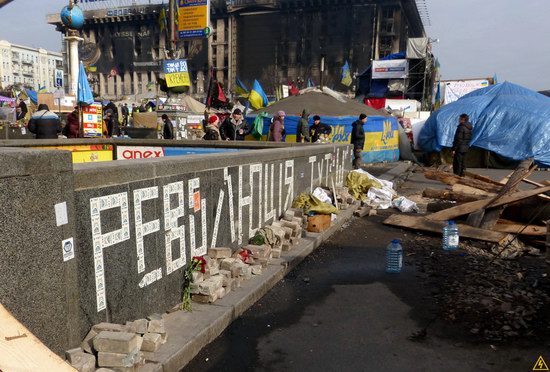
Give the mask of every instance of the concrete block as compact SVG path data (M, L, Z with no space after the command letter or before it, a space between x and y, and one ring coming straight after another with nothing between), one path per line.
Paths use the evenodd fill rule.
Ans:
M284 211L282 219L289 222L293 220L294 216L295 216L293 211Z
M220 270L220 275L224 277L225 278L230 278L232 277L231 272L230 270Z
M253 265L249 268L251 268L251 273L254 275L261 275L262 273L262 266L260 265Z
M96 372L116 372L112 369L106 368L100 368L96 370L94 371Z
M87 353L92 354L93 352L93 340L98 334L97 332L92 329L88 332L88 333L84 339L81 344L81 348Z
M257 260L258 264L263 268L267 268L269 263L269 259L271 258L261 258Z
M190 286L190 293L193 294L200 294L200 290L199 283L191 283Z
M232 278L231 286L231 290L236 290L236 289L241 287L241 284L242 280L239 276L238 278Z
M273 249L272 252L272 257L275 258L280 258L282 253L282 248L277 248L279 249Z
M96 332L98 334L103 331L120 332L128 332L129 326L125 325L110 323L103 322L92 326L92 330Z
M223 280L223 286L224 288L231 287L232 283L234 280L234 279L230 277L225 277L224 275Z
M205 277L206 277L210 278L211 276L218 275L219 273L219 266L214 266L210 267L208 265L205 269Z
M245 279L248 280L252 278L252 271L251 267L247 265L248 266L243 267L240 276Z
M216 293L218 299L222 299L225 296L226 292L225 288L221 287L223 288L219 288Z
M211 277L210 279L204 281L198 284L199 286L199 294L206 295L212 295L216 291L218 287L216 285L214 281L213 282Z
M233 258L226 258L221 261L220 268L222 270L226 270L231 271L237 261L237 259Z
M121 353L99 352L98 355L98 365L101 367L117 367L115 368L124 367L134 367L135 364L140 362L142 358L142 353L136 349L129 353Z
M94 339L93 343L94 349L100 352L117 353L129 353L133 350L138 349L139 343L139 337L135 333L119 332L105 331L101 331Z
M292 208L287 211L291 211L293 212L295 217L303 217L304 214L303 209L299 208Z
M204 258L206 262L206 269L209 270L210 274L213 275L219 273L220 265L217 259L212 258L208 256L204 256Z
M143 337L143 342L140 350L143 351L151 352L155 352L161 344L162 340L161 334L157 333L146 333Z
M267 258L270 256L271 252L271 247L268 245L260 245L262 246L254 245L249 245L244 248L250 250L255 259L260 258Z
M149 362L151 363L145 363L147 364L137 366L135 372L155 372L161 370L162 370L162 365L155 363Z
M147 319L139 319L132 322L127 323L127 325L131 325L135 328L136 332L134 333L142 334L142 335L146 333L147 331L148 323Z
M147 328L148 333L166 333L164 319L158 320L159 319L154 319L149 322L148 329Z
M208 249L208 256L211 258L215 259L230 258L232 254L232 252L231 248L223 247L215 247L217 248L212 248Z
M282 246L282 251L290 251L292 246L290 242L284 242Z
M218 289L222 287L223 287L224 276L220 275L215 275L217 276L212 276L209 280L213 282L215 285L217 290Z
M96 359L94 355L89 354L85 353L82 349L78 348L72 349L67 351L66 354L67 360L77 371L82 372L94 372L96 367Z
M201 282L205 279L204 277L204 273L203 273L199 271L195 271L192 273L193 283L197 283Z
M217 295L218 294L214 293L210 295L197 294L199 295L192 295L192 300L198 303L204 303L202 304L212 303L216 301L217 299Z

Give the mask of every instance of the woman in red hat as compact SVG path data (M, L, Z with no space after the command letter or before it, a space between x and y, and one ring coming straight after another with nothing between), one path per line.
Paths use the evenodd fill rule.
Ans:
M215 115L213 115L209 117L207 126L205 128L205 134L203 138L203 139L208 140L221 140L221 137L219 127L219 118Z

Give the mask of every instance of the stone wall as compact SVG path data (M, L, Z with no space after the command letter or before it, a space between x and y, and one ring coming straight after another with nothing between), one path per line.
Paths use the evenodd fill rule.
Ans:
M183 268L193 256L205 254L208 247L227 246L234 248L246 242L255 229L270 222L288 208L296 195L319 184L344 183L344 170L351 166L351 148L346 145L319 145L218 154L103 163L71 165L69 153L62 151L0 150L0 167L6 162L13 163L30 154L39 160L28 161L29 167L1 178L2 190L0 194L2 212L2 249L10 260L0 263L0 281L11 285L0 285L0 301L57 353L76 344L95 323L106 321L123 323L156 312L163 312L179 303L182 295ZM69 225L56 227L54 204L67 201ZM75 258L63 263L61 241L74 236Z

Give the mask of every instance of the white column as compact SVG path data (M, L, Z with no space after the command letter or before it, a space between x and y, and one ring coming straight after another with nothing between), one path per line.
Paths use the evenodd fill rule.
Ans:
M79 62L78 45L79 41L82 41L83 39L77 36L68 36L64 39L68 41L69 49L69 75L70 79L69 92L70 95L76 95L78 87Z

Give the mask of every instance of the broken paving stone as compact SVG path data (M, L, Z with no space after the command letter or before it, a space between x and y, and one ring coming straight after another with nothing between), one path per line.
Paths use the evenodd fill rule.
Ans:
M217 281L211 279L214 279L212 278L209 279L204 281L198 284L199 288L199 294L204 295L211 295L215 293L215 291L220 287L217 285Z
M205 280L205 278L204 273L203 273L199 271L195 271L192 273L193 283L198 283L204 280Z
M150 333L166 333L164 319L154 319L149 322L148 329L147 331Z
M98 365L101 367L133 367L135 364L140 362L142 358L142 354L137 349L129 353L120 353L98 352Z
M162 340L162 336L158 333L146 333L143 337L143 342L141 347L141 351L154 352L156 351L161 344Z
M225 270L231 271L232 269L235 265L238 262L236 258L226 258L222 260L220 265L220 269Z
M189 287L191 295L192 294L200 294L200 290L199 283L191 283Z
M133 330L135 334L135 329L133 329L133 327L125 325L110 323L103 322L92 326L92 330L98 334L103 331L122 332L127 332L131 333Z
M251 273L254 275L261 275L262 273L262 266L260 265L255 265L251 266Z
M142 334L142 335L146 333L147 331L148 323L147 319L139 319L132 322L127 322L127 325L131 325L135 328L136 332L134 333Z
M196 295L192 295L192 300L198 303L206 304L215 302L218 298L216 293L214 293L210 295L204 295L200 294Z
M216 295L218 299L222 299L226 294L226 292L225 288L222 287L217 290Z
M129 353L136 349L139 349L140 337L134 333L102 331L93 340L94 349L100 352L119 353Z
M241 275L240 276L247 280L248 280L252 278L252 271L251 267L247 265L248 266L243 267L241 271Z
M231 248L223 247L215 247L217 248L212 248L208 249L208 255L210 258L215 259L229 258L232 256L232 252Z
M74 349L67 351L67 358L69 362L77 371L82 372L94 372L96 367L96 359L94 355L88 354L79 349Z
M97 332L92 329L88 332L88 333L84 339L81 344L81 347L86 353L93 354L93 340L98 334L98 332Z

